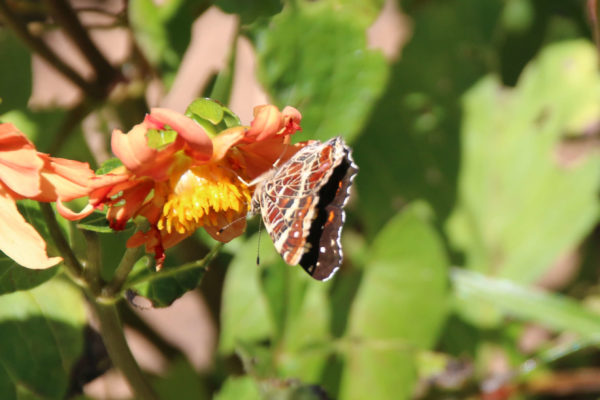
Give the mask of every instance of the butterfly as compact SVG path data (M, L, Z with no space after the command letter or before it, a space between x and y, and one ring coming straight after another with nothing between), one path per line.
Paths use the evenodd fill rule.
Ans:
M320 280L330 279L340 267L343 257L341 242L341 233L345 218L344 207L349 197L352 184L359 169L352 157L352 151L345 143L341 137L336 137L324 142L314 141L302 148L283 164L268 171L258 178L252 199L251 214L260 213L266 229L279 253L287 264L292 265L300 264L313 278Z

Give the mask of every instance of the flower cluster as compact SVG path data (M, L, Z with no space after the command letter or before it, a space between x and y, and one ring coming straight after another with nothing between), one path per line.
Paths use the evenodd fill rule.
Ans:
M101 175L96 175L86 163L50 157L36 151L32 143L11 124L0 124L0 214L3 219L0 229L0 250L23 266L30 268L47 268L61 261L61 257L47 257L45 242L18 212L15 200L30 199L45 202L56 202L58 213L71 220L81 219L97 209L104 209L111 228L122 231L128 221L137 217L144 217L150 224L149 230L136 232L127 242L127 247L135 247L145 244L147 252L155 253L158 269L164 260L164 250L175 245L201 227L217 240L227 242L244 231L253 189L247 183L270 169L277 160L285 161L303 145L290 145L290 135L300 130L301 115L295 108L287 107L281 111L271 104L254 108L254 119L249 127L235 124L216 131L190 117L166 109L156 108L126 134L116 129L112 134L111 145L120 165ZM86 196L89 203L81 212L75 213L65 206L64 202Z
M227 242L244 231L252 193L245 181L251 180L270 169L276 160L289 158L300 147L291 145L289 136L299 130L300 114L295 108L287 107L281 112L274 105L256 107L254 119L250 127L234 126L211 136L200 124L188 117L170 110L155 108L143 121L126 134L116 130L112 137L112 151L124 164L104 175L98 176L91 181L90 203L94 208L107 207L107 217L113 230L123 229L127 221L138 216L146 217L151 227L146 233L139 231L128 240L127 247L136 247L145 243L147 251L155 254L158 267L162 264L165 249L173 246L202 226L216 240Z

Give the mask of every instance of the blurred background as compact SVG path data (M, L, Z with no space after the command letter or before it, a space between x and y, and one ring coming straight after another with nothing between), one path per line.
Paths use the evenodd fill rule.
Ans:
M13 123L33 140L40 151L88 162L95 168L111 157L110 134L115 127L127 131L153 107L166 107L181 112L197 97L210 97L224 103L248 125L256 104L292 105L303 113L302 130L293 140L326 139L340 134L352 147L360 171L354 185L342 241L346 260L336 278L326 283L311 280L301 268L284 265L265 232L258 251L258 217L250 221L247 234L226 245L206 271L197 271L134 287L139 296L119 304L133 353L164 399L278 399L596 399L600 397L600 100L598 4L593 0L366 0L213 1L159 0L0 0L0 121ZM57 368L57 377L50 384L42 372L0 381L11 387L26 387L30 398L128 399L133 397L120 375L110 367L91 312L71 323L83 340L61 361L35 360L39 368ZM168 252L166 268L202 258L216 244L202 231ZM102 235L105 273L110 276L124 251L125 233ZM1 289L0 307L10 307L18 293ZM86 304L77 292L65 304ZM60 280L60 272L39 281ZM9 344L12 330L0 335ZM254 264L259 250L261 265Z

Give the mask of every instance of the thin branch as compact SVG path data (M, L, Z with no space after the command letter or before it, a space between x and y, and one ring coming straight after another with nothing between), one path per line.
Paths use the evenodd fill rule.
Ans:
M96 80L99 88L106 90L110 83L114 82L120 75L119 71L111 65L102 53L98 49L91 39L87 31L78 18L76 13L68 2L64 0L44 0L54 18L61 26L87 59L96 73Z
M27 27L25 22L11 10L4 0L0 0L0 15L7 26L11 28L14 32L24 43L73 83L84 91L88 96L96 98L102 98L101 93L95 85L88 82L72 68L61 59L57 55L45 42L31 34Z

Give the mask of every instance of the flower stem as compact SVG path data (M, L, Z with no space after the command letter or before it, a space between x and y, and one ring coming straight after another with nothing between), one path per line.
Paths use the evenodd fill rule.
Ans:
M84 281L83 272L83 268L79 261L74 254L70 246L64 236L56 220L52 207L47 203L40 202L39 204L42 215L46 223L51 236L64 261L65 267L75 281L81 285Z
M144 253L144 248L140 245L139 247L127 249L116 270L112 280L102 290L102 297L107 299L114 298L120 293L124 284L136 262Z
M159 399L152 387L149 384L131 352L125 339L124 332L115 304L103 304L98 302L94 302L94 306L100 323L100 328L104 343L111 359L115 367L119 369L124 375L135 395L135 398L147 400L158 400Z

